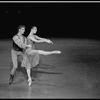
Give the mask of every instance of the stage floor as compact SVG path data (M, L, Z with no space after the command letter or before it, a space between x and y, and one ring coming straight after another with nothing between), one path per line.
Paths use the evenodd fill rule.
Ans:
M36 68L34 68L33 75L33 77L37 80L33 82L31 87L29 87L26 79L24 74L22 72L18 72L14 81L14 84L10 85L8 84L9 80L10 69L11 63L11 55L10 51L12 45L10 40L4 40L0 41L0 98L100 98L100 41L92 40L86 39L88 40L76 39L65 39L61 38L57 39L51 38L51 39L54 43L53 45L51 44L44 43L36 44L36 49L39 49L49 51L55 50L59 50L63 53L56 55L52 55L46 56L40 55L41 63L39 64L41 65Z

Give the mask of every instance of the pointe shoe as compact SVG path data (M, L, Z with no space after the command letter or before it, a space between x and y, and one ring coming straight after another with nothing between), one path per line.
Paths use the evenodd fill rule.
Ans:
M60 54L62 52L57 50L53 52L56 54Z
M29 81L29 84L27 85L31 86L32 82L33 81Z
M29 81L28 85L31 86L32 82L32 80L30 79L28 79L28 83Z

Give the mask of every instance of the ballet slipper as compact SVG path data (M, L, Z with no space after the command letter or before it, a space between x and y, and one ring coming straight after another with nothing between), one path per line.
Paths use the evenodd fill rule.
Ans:
M29 81L29 84L27 85L31 86L32 82L33 81Z
M32 82L32 80L30 79L28 79L28 85L31 86Z

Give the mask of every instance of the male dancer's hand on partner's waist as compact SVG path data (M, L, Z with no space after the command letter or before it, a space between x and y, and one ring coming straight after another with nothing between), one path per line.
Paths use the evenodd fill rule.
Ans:
M25 50L26 47L31 48L33 46L24 44L23 43L22 48L24 48Z
M31 45L27 45L27 47L31 48L32 46Z

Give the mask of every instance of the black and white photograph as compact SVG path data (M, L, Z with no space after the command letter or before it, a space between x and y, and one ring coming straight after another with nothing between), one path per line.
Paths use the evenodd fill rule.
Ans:
M48 98L55 99L67 99L71 98L72 99L81 98L85 99L100 98L100 2L92 1L85 2L77 1L54 1L56 2L50 1L10 1L0 2L0 98L14 98L23 99L21 98L27 99L31 98L44 99L42 98L50 99Z

